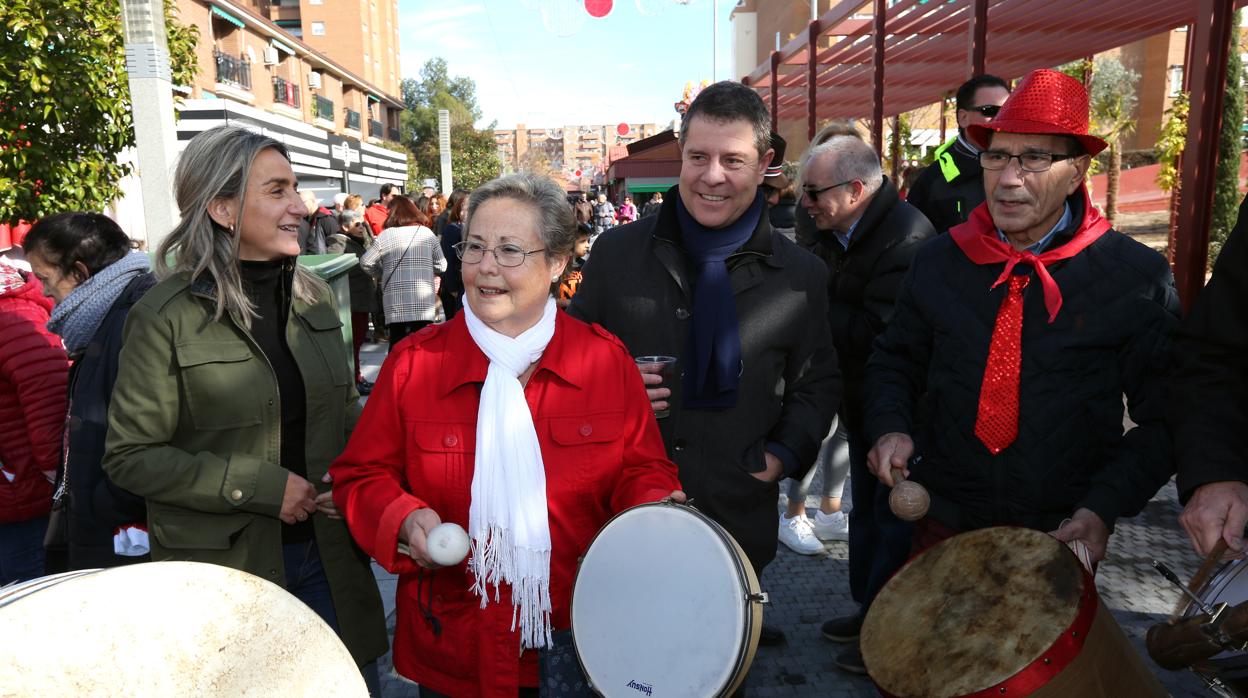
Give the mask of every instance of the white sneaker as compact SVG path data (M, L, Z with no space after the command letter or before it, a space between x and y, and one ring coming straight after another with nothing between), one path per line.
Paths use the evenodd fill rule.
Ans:
M779 525L779 540L796 553L804 555L814 555L824 552L824 546L815 535L810 519L803 514L790 519L781 514Z
M847 541L849 528L847 515L843 512L839 511L829 515L819 510L812 526L814 535L821 541Z

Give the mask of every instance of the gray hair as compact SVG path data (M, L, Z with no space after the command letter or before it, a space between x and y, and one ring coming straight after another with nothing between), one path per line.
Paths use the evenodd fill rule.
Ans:
M211 218L207 209L215 199L237 199L240 220L244 209L246 187L255 158L264 150L272 148L289 161L289 154L281 143L271 138L240 127L223 126L204 131L190 141L179 159L174 176L174 192L182 219L159 246L155 260L158 275L163 278L176 273L186 273L192 282L206 274L217 286L215 321L227 313L234 314L245 327L250 328L252 318L258 316L242 285L238 255L241 234L238 225L228 228L222 227ZM307 303L315 303L327 293L328 286L310 272L296 265L292 291L294 296ZM173 266L167 260L172 256Z
M498 178L479 187L470 194L467 206L467 213L463 226L463 235L466 240L471 230L471 221L478 208L486 202L495 199L509 199L532 206L537 210L540 228L539 235L545 248L545 259L553 262L558 256L571 257L578 237L575 214L563 188L550 178L529 173L519 173Z
M829 154L833 155L832 172L832 179L836 182L850 181L854 180L862 182L868 194L874 193L882 186L883 175L879 158L875 151L860 138L855 136L840 135L835 136L824 142L809 149L802 159L800 171L804 183L809 170L810 165L816 158Z
M704 88L689 106L681 121L679 141L682 146L686 143L690 124L696 115L718 122L744 121L750 125L754 136L754 144L760 158L771 148L770 116L766 105L756 91L738 82L730 81L721 81Z
M350 227L360 222L363 218L362 212L357 209L345 209L337 215L337 219L341 227Z

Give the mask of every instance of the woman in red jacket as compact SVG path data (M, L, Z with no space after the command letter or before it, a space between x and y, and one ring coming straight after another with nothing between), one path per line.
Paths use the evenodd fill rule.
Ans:
M0 263L0 586L44 575L45 560L44 542L67 411L66 387L69 363L59 337L45 329L53 303L44 296L40 282L11 266Z
M588 326L557 310L551 293L567 265L576 236L575 218L562 190L550 179L521 174L493 181L470 194L464 240L455 247L463 263L465 309L450 322L426 328L390 353L345 453L331 467L334 497L359 545L400 578L394 658L398 672L420 683L423 696L536 696L539 651L561 652L569 646L569 601L577 562L598 529L614 514L630 506L669 497L684 502L674 465L668 460L638 371L622 343L600 328ZM444 520L465 526L472 541L472 552L464 563L440 569L428 555L425 535ZM399 542L409 545L410 557L395 552Z

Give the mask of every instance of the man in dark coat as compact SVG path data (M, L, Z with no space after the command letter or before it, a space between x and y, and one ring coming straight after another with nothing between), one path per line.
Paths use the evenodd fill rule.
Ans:
M816 252L830 267L829 321L844 383L840 415L848 435L853 506L849 516L850 595L860 604L859 612L824 623L823 633L828 639L852 644L836 658L838 667L856 673L865 673L857 639L864 615L881 586L908 560L912 527L893 515L887 505L888 491L867 471L866 456L869 444L863 434L864 376L873 341L891 320L896 297L902 279L921 243L937 234L930 223L917 209L900 200L895 184L883 175L879 158L871 147L854 136L837 136L811 149L803 160L801 175L804 205L816 223Z
M1241 206L1237 222L1216 263L1212 278L1195 303L1178 336L1175 352L1177 366L1171 386L1169 421L1174 437L1178 468L1178 488L1187 506L1179 519L1199 554L1206 556L1221 538L1236 554L1244 551L1243 536L1248 517L1248 199Z
M998 525L1015 525L1053 532L1059 540L1082 543L1091 562L1102 559L1115 520L1137 514L1171 475L1171 443L1164 424L1163 384L1179 308L1168 265L1161 255L1112 229L1093 206L1083 181L1092 156L1105 147L1104 141L1087 134L1088 98L1082 83L1052 70L1030 72L991 123L969 127L967 136L980 146L987 199L965 223L923 245L902 287L892 322L877 340L867 370L867 432L874 445L867 459L874 474L891 487L891 468L900 468L931 492L931 512L916 524L914 543L919 549L959 531ZM1135 427L1123 433L1123 395ZM915 423L919 397L924 396L925 420Z
M982 169L978 161L978 148L966 135L967 127L988 122L995 116L1010 94L1008 84L1000 78L992 75L978 75L962 84L956 92L956 116L959 134L936 150L935 162L921 172L907 195L907 202L919 209L932 223L938 233L943 233L954 226L965 222L972 211L985 200Z
M634 355L665 355L677 357L677 377L665 382L655 373L642 374L657 410L671 409L658 423L687 495L738 541L758 573L776 556L778 481L785 476L801 477L813 462L837 408L841 387L827 322L827 269L818 259L772 231L759 188L772 153L768 145L769 116L758 93L738 83L721 82L702 90L685 115L681 131L682 166L678 186L671 188L659 213L601 235L583 273L584 279L568 311L584 321L598 322L621 339ZM769 628L764 641L781 642L784 634Z

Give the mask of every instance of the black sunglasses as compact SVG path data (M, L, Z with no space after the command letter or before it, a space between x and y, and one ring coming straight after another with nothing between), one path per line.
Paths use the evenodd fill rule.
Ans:
M811 202L817 202L820 195L830 190L858 181L852 179L825 187L816 189L807 187L803 188L804 194L809 198Z
M988 118L994 118L999 112L1002 106L996 105L983 105L979 106L974 106L966 108L969 111L975 111Z

